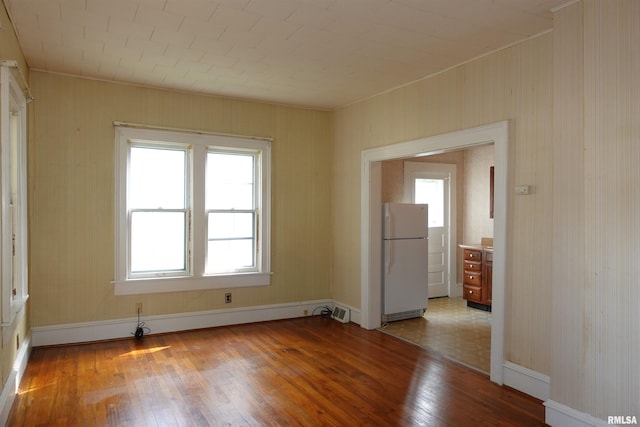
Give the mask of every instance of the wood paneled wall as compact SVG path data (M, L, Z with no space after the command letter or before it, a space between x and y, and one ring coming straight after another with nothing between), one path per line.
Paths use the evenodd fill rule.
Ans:
M584 390L585 384L578 372L584 370L584 365L577 362L582 359L583 343L585 337L581 313L584 308L584 282L585 278L584 237L585 228L584 215L584 199L585 195L583 145L584 137L583 133L584 119L583 69L582 4L575 4L554 14L554 148L553 243L552 281L556 284L551 302L554 324L559 325L554 334L550 334L551 342L549 348L552 356L551 385L551 398L578 409L584 410L584 403L577 404L580 390ZM569 387L563 387L559 384L573 384ZM574 365L570 370L565 367Z
M473 244L480 243L483 237L493 237L493 220L490 216L490 167L494 165L494 145L486 145L471 149L465 150L464 163L464 175L458 178L463 182L464 193L463 218L463 226L459 233L461 243ZM462 262L458 265L462 267Z
M555 18L555 84L554 167L554 255L553 282L555 287L553 316L556 327L553 334L551 398L555 401L606 421L608 415L640 415L640 368L636 360L640 352L639 315L640 237L640 98L640 2L632 0L603 1L587 0L558 11Z
M31 289L33 326L39 326L135 317L135 302L143 302L145 315L191 312L205 310L330 298L330 188L331 118L328 112L309 110L108 83L32 71L33 90L36 98L32 127L33 138L30 144L29 197L31 252ZM272 237L272 285L267 287L233 289L233 304L224 304L224 290L199 291L115 297L113 289L114 234L114 120L178 128L267 137L272 137Z

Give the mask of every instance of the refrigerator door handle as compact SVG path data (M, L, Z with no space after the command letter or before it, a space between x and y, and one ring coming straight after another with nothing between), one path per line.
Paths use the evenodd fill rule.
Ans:
M386 268L387 274L390 273L391 267L393 265L394 261L394 251L393 249L394 245L390 242L388 242L388 249L386 259Z
M393 223L392 219L392 215L390 211L391 210L387 210L385 217L385 220L384 229L387 230L386 234L388 234L384 237L390 238L394 237L394 234L392 228Z

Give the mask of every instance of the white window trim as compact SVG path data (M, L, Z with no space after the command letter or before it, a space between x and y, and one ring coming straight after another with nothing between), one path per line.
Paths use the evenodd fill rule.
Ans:
M125 295L200 290L270 285L270 211L271 141L262 139L182 131L119 126L115 126L116 154L115 177L116 181L115 220L115 270L114 289L115 295ZM259 271L227 274L204 275L204 250L206 231L205 221L198 221L195 214L192 226L192 266L189 277L127 278L127 262L128 256L126 199L128 144L129 140L168 141L190 144L196 149L206 150L213 147L222 147L253 150L261 152L261 216L258 234L259 255L257 261ZM199 191L196 187L204 182L204 167L195 163L204 161L204 156L193 156L193 191ZM192 210L204 212L204 200L193 197Z
M127 158L126 163L128 165L129 159L128 155L130 146L152 148L163 148L182 151L185 153L185 182L186 204L183 209L178 209L186 212L186 225L191 221L190 212L193 208L191 204L193 192L192 180L193 176L193 150L190 144L181 141L175 142L155 141L151 141L141 138L128 138L122 143L127 145L124 147ZM124 261L125 274L124 279L128 281L140 279L156 279L166 277L175 278L192 276L191 262L189 254L193 253L193 240L187 235L188 244L185 256L186 263L184 271L180 270L178 271L159 273L128 273L128 264L130 261L129 246L126 240L124 241L125 246L123 252L127 255ZM130 232L130 224L127 217L125 216L127 231L123 237L127 239ZM126 210L126 198L123 198L124 205L124 210ZM136 144L130 144L129 141L136 141ZM121 190L127 192L124 186ZM131 276L126 278L127 274L131 274ZM127 176L125 172L122 176Z
M17 80L13 75L9 66L3 65L0 68L0 165L0 191L1 209L0 216L2 237L0 241L1 258L0 263L2 270L0 278L2 285L2 325L8 325L13 322L17 314L24 306L28 298L28 286L27 211L26 110L26 99ZM15 205L17 222L15 230L12 228L13 214L10 204L11 196L11 115L16 115L18 120L17 133L18 133L17 154L18 167L17 194ZM12 296L15 283L16 294ZM13 236L15 232L15 242Z

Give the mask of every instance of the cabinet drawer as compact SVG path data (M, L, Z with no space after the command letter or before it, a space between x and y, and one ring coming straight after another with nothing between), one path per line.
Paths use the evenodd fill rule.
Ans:
M477 287L481 287L482 285L481 278L481 274L476 272L470 271L465 271L464 273L464 277L463 284Z
M466 249L464 249L464 260L475 261L480 262L482 259L482 251L478 250Z
M463 287L463 295L464 299L479 302L483 301L482 300L482 288L473 286L469 286L465 284Z
M476 272L474 271L481 272L482 270L482 265L480 262L466 261L464 263L464 270L467 271Z

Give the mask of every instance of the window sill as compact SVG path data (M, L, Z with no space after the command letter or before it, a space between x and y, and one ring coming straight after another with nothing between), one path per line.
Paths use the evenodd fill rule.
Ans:
M7 328L13 325L17 317L17 316L24 307L26 303L29 298L29 294L22 297L23 298L16 299L12 302L9 313L10 317L6 321L2 322L2 328Z
M202 290L242 287L265 286L270 285L270 280L272 273L243 273L235 274L210 276L202 277L137 279L113 282L115 295L131 295Z

